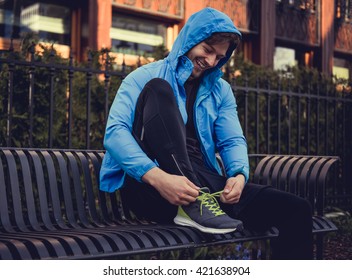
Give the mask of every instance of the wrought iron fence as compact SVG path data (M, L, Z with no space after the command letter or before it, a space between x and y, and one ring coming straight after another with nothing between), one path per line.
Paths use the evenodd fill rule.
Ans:
M301 86L294 86L290 84L290 78L270 82L268 77L256 77L250 86L249 77L243 77L239 83L232 79L232 87L237 99L239 115L243 125L244 133L247 138L250 153L257 154L291 154L314 155L328 155L339 156L341 162L330 179L333 186L327 190L327 205L336 206L347 209L352 209L352 187L348 175L352 170L352 101L351 84L337 84L309 83L304 92Z
M72 56L66 60L58 59L53 50L48 50L38 57L32 46L26 60L20 59L12 49L2 52L0 58L0 115L0 146L103 149L102 141L109 108L121 81L130 70L125 64L116 66L119 70L114 70L108 52L104 51L95 56L89 55L87 64L79 66L75 64ZM332 155L341 157L341 162L332 179L332 187L327 190L327 205L350 209L352 205L352 185L347 177L352 170L352 94L347 92L342 85L342 91L320 83L310 86L305 90L290 85L290 79L279 79L273 83L264 77L258 77L253 80L245 77L230 80L238 105L238 110L251 154L299 154Z
M110 57L108 52L96 53L94 58L92 53L88 53L88 59L86 65L75 65L72 54L67 61L58 57L53 50L46 49L47 55L38 55L33 46L31 46L26 60L20 59L13 49L3 52L0 59L1 67L0 97L2 109L0 121L2 125L0 136L0 145L38 147L101 148L101 141L96 135L102 136L110 105L120 82L129 70L125 64L120 65L120 70L116 71L112 70Z

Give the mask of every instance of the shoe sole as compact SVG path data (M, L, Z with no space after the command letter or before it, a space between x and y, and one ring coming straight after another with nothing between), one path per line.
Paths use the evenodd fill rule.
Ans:
M193 227L196 228L201 231L206 233L217 234L224 234L236 231L236 228L221 229L205 227L193 221L182 217L176 216L174 219L174 223L178 225L185 226Z

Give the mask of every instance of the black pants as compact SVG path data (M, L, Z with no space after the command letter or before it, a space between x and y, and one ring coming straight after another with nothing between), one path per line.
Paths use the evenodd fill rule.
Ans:
M201 163L190 160L187 153L186 142L186 133L185 126L176 103L172 88L167 82L161 79L153 79L145 85L138 99L133 127L133 134L139 144L150 158L157 161L160 168L169 173L186 176L198 186L208 186L212 192L222 190L225 185L226 178L210 170ZM280 191L268 186L247 183L243 191L240 201L234 205L220 203L223 210L231 217L242 220L245 227L257 230L264 230L275 225L280 231L279 237L273 244L273 259L312 259L312 227L311 208L308 201L292 194ZM137 216L162 223L170 223L176 214L178 208L167 201L150 185L138 182L133 178L126 176L124 187L120 192L124 199Z

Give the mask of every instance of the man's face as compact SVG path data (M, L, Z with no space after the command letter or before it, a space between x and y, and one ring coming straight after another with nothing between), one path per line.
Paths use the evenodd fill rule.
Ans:
M189 79L199 78L204 72L206 70L216 66L220 60L226 56L226 53L229 47L229 42L218 43L220 44L209 45L203 41L194 47L187 53L187 57L192 61L194 67Z

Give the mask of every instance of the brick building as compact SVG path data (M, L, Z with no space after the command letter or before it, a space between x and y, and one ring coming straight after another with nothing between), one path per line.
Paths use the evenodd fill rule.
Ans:
M124 59L127 64L135 64L140 56L153 51L153 47L163 44L169 49L180 29L191 14L207 6L213 7L228 14L243 34L244 39L240 47L247 59L259 64L277 68L290 64L298 64L317 68L327 74L332 74L351 79L352 73L352 0L73 0L43 0L39 1L29 0L0 0L0 50L8 49L12 38L15 48L19 46L22 33L30 31L38 34L40 41L52 44L65 56L72 50L76 58L83 59L87 49L109 48L116 55L118 64Z

